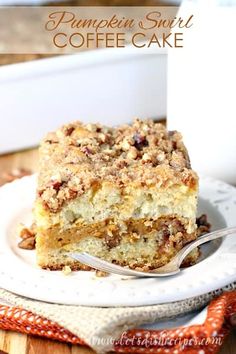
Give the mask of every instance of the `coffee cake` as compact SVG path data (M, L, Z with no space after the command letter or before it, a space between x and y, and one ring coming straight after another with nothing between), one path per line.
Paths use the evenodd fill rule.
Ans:
M71 252L86 252L117 264L145 270L153 269L165 264L187 243L197 237L196 228L196 215L198 184L198 177L191 167L187 151L182 141L181 134L175 131L167 131L164 125L155 123L151 120L136 120L130 125L124 125L113 128L95 124L85 125L78 121L64 126L55 132L49 133L42 143L40 149L40 168L34 214L37 229L36 246L38 264L43 268L54 270L69 266L73 269L89 269L67 256ZM191 263L196 260L198 253L196 250L189 259Z

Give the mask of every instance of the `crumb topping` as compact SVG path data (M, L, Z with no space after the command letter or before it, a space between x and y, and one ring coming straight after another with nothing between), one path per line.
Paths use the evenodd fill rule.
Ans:
M195 186L197 179L196 174L192 171L187 151L183 143L181 134L176 131L167 131L164 125L155 122L151 120L143 120L135 119L132 125L124 125L113 128L95 124L83 124L78 121L64 126L55 132L48 134L42 143L40 149L40 170L38 188L38 196L43 201L43 205L53 212L57 212L65 202L81 195L91 187L95 187L105 180L115 184L122 188L131 182L144 186L148 186L157 184L167 186L174 183L183 183L190 186Z

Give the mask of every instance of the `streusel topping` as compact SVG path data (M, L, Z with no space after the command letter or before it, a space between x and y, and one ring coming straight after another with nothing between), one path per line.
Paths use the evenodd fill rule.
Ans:
M78 121L64 126L60 129L53 133L49 133L40 146L40 171L38 189L38 195L42 200L44 206L54 212L58 211L65 202L82 194L93 186L98 186L104 181L109 181L123 188L129 183L145 186L157 185L162 186L183 183L190 186L195 186L197 179L196 174L192 171L187 151L183 143L181 134L175 131L167 131L164 125L148 120L135 119L132 125L124 125L114 128L103 126L99 124L83 124Z

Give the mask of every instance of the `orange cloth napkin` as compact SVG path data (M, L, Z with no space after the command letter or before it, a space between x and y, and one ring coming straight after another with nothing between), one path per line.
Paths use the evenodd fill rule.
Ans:
M120 339L114 343L114 351L121 353L157 353L164 354L168 353L177 354L183 353L192 354L212 354L217 353L225 338L236 321L236 291L222 293L222 295L211 301L207 309L207 316L203 324L187 326L171 329L153 330L135 329L129 330L121 335ZM4 305L0 305L0 329L13 330L24 333L36 335L70 343L87 345L84 341L56 323L34 314L18 307L12 307Z

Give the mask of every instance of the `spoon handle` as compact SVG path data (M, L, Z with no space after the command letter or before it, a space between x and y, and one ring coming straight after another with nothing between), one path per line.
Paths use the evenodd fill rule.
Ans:
M189 253L195 248L209 241L220 238L226 236L235 234L235 238L236 236L236 227L229 227L231 228L227 228L216 231L203 235L199 237L195 240L183 247L181 251L176 255L178 266L180 266L182 262Z

